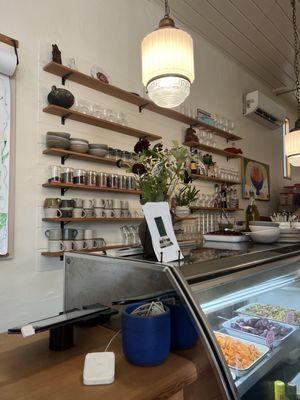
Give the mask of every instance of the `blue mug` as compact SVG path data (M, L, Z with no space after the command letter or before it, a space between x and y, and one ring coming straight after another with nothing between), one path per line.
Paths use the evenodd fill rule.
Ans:
M126 358L130 363L140 366L154 366L163 363L167 358L169 354L171 345L171 331L170 310L166 307L166 312L158 315L150 316L138 316L130 313L145 302L137 304L132 304L124 308L122 314L122 335L123 351Z

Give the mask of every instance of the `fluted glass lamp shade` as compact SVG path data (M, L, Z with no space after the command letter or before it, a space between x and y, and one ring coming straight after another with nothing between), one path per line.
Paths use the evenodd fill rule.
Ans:
M147 89L150 98L153 102L162 107L172 108L181 104L188 96L190 92L190 86L194 79L194 68L193 41L190 35L184 31L171 26L167 26L158 29L146 36L142 42L142 67L143 83Z
M288 158L288 162L292 165L298 167L300 167L300 119L297 119L295 123L295 128L289 132L285 135L285 143L286 157Z

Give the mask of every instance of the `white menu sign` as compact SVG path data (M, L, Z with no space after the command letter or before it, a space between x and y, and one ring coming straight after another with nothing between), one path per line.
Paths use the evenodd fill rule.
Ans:
M174 231L168 202L147 202L143 207L143 212L151 235L153 248L155 252L158 261L168 262L184 258L180 250Z

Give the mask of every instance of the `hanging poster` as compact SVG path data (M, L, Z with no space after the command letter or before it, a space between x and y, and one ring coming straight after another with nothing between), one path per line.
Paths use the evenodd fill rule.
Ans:
M254 192L257 200L270 201L270 180L269 165L246 158L242 158L242 188L243 198L248 199L250 198L250 191Z
M9 174L10 152L10 86L9 77L2 74L0 74L0 255L6 255L8 252L8 226L9 204Z

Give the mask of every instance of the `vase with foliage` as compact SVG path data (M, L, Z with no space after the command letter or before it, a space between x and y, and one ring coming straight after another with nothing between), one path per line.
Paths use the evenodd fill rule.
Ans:
M120 167L128 165L128 172L133 173L134 180L137 188L142 192L140 201L142 205L148 202L161 202L165 201L170 202L179 184L186 184L190 181L189 160L190 158L188 150L174 141L172 147L165 149L161 143L156 144L150 149L150 143L146 138L141 138L136 144L134 148L135 156L134 163L130 164L120 160L116 163ZM139 229L140 240L147 258L154 257L151 237L146 222L142 222Z

